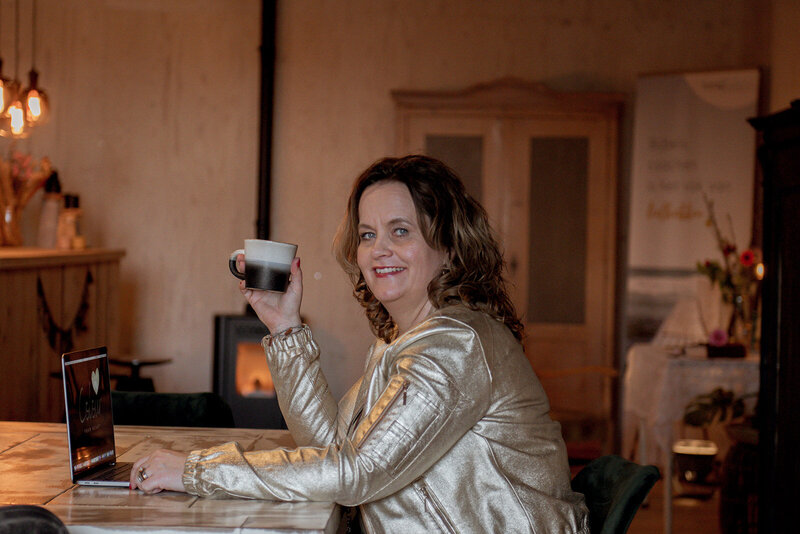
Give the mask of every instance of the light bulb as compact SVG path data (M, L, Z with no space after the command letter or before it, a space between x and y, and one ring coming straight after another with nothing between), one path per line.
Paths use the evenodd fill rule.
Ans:
M25 115L25 110L19 89L19 83L17 80L5 81L4 87L8 91L4 95L4 101L8 107L5 110L0 116L0 136L16 138L27 138L30 134L30 125L26 122Z
M38 121L42 115L42 104L39 92L33 89L27 94L26 103L26 113L31 121L32 122Z
M47 96L45 92L38 88L38 72L32 69L29 73L29 87L24 90L23 94L25 114L25 120L29 126L34 126L45 123L48 118L49 105Z
M17 100L9 106L9 109L11 133L14 136L19 136L23 134L25 130L25 124L22 105L20 101Z
M13 80L3 79L3 100L4 106L2 109L2 116L6 118L10 118L10 106L19 101L20 95L20 86L19 81Z

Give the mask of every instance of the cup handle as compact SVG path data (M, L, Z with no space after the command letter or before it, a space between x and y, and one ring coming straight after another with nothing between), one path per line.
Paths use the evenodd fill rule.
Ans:
M238 270L236 266L237 255L245 253L244 249L238 249L232 253L229 259L229 268L232 274L237 278L244 280L246 275Z

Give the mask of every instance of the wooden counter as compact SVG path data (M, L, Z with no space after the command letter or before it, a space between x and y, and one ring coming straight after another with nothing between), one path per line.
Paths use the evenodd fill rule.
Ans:
M125 255L123 250L91 249L80 251L67 251L22 247L0 247L0 420L33 421L63 421L63 390L59 380L50 375L60 373L60 357L62 352L106 344L113 353L117 352L119 321L119 261Z
M36 268L46 266L57 266L117 261L125 254L124 250L110 249L62 250L27 247L0 247L0 271L24 268Z

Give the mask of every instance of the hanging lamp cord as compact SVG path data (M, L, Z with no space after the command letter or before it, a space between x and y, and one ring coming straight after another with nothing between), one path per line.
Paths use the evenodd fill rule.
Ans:
M19 73L19 13L19 0L16 0L15 5L15 76L15 80L19 79L18 73Z
M31 33L32 43L31 50L32 48L31 57L31 70L35 70L36 54L36 39L37 17L37 0L33 0L32 13L32 29Z

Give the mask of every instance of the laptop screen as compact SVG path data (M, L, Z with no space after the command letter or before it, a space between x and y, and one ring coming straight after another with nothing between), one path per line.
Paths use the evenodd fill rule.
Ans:
M62 356L68 436L73 476L104 463L115 461L115 449L107 352L105 347L69 353Z

